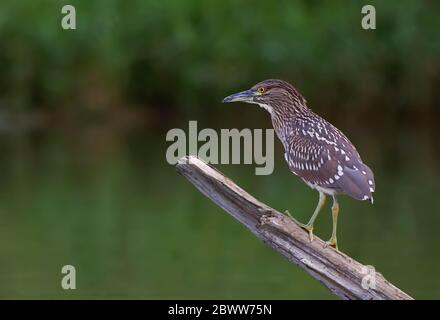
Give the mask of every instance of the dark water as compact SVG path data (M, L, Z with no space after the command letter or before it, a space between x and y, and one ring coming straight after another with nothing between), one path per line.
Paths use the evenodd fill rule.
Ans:
M3 151L0 157L0 218L0 298L255 298L282 299L333 298L327 289L258 240L230 217L200 194L165 161L164 135L152 136L146 133L134 133L122 137L97 130L88 133L87 138L42 133L33 135L2 135L1 142ZM440 211L438 173L418 163L417 168L404 168L389 175L385 169L376 170L377 191L374 206L342 197L338 236L340 249L365 264L372 265L389 280L416 298L440 298L440 281L437 276L440 266L439 240ZM254 176L254 166L224 165L219 168L259 199L280 210L289 209L299 220L307 221L317 201L317 194L289 173L279 153L273 176ZM74 265L77 272L77 290L66 291L61 288L61 267L68 264ZM315 228L317 236L327 239L331 232L331 216L328 205L318 219Z

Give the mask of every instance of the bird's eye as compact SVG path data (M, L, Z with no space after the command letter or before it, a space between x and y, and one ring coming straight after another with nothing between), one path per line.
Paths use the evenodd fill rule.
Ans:
M264 93L266 90L266 88L264 87L260 87L256 90L260 93Z

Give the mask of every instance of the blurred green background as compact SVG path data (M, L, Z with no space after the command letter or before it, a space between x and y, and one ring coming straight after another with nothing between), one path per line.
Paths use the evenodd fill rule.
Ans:
M0 298L196 298L333 299L328 290L258 240L215 205L201 195L165 161L165 133L174 126L187 130L188 120L198 120L199 128L271 128L269 117L262 109L242 104L221 105L221 98L268 78L282 78L294 84L306 98L310 107L345 132L357 147L366 163L375 171L377 187L374 206L342 197L338 234L340 249L363 263L375 266L386 278L416 298L439 298L440 242L439 162L440 158L438 138L440 67L440 3L436 1L221 1L79 0L63 1L24 0L0 2L0 284ZM218 167L259 199L280 210L289 209L299 220L307 221L317 201L317 194L288 172L280 145L277 141L275 172L269 176L255 176L253 165L223 165ZM374 4L377 12L377 30L367 32L360 27L362 5ZM77 290L67 291L60 288L62 265L73 264L77 271ZM76 7L77 31L61 29L62 5L71 3ZM317 221L316 234L325 239L331 234L331 216L328 206Z

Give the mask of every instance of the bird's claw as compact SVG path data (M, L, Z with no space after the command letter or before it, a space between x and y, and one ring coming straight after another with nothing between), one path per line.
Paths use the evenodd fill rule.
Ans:
M308 231L309 237L310 242L312 242L314 237L313 232L313 225L306 225L302 227L307 231Z
M288 216L289 216L292 221L293 221L298 225L303 228L305 228L305 225L301 223L293 217L291 213L287 210L285 210L284 213Z
M289 216L289 217L295 221L296 221L288 210L285 210L284 213Z
M309 235L308 235L310 242L312 242L314 237L313 232L313 225L309 224L304 224L299 222L292 216L288 210L285 210L284 213L289 216L292 220L302 228L306 230L307 231Z
M333 247L335 250L339 251L337 243L337 240L332 238L333 239L331 239L328 241L326 241L326 247L329 246Z

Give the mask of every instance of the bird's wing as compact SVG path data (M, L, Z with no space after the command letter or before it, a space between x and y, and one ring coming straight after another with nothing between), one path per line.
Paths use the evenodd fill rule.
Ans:
M335 180L339 179L340 177L336 175L338 171L338 162L333 156L329 148L311 139L304 136L295 135L289 139L288 149L286 151L285 155L290 169L293 173L307 181L309 183L325 187L333 184Z
M337 193L345 193L359 200L364 200L372 198L371 194L375 189L373 173L361 160L359 155L355 148L347 138L337 129L327 122L320 122L319 127L315 123L309 124L307 123L295 124L295 130L292 130L287 143L285 156L289 166L290 170L310 184L319 186Z

